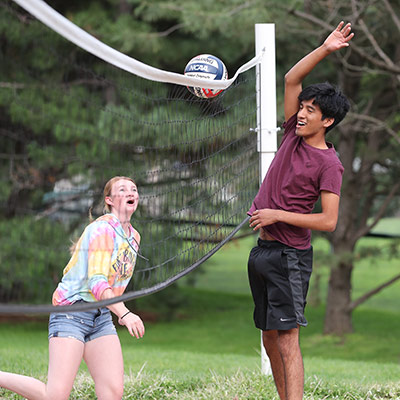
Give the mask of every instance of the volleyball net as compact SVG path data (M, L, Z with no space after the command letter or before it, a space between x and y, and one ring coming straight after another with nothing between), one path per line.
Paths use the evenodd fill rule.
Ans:
M142 240L133 278L122 297L92 305L67 306L72 309L86 309L129 300L159 291L195 269L217 251L245 225L248 219L246 213L259 187L259 163L256 128L257 120L255 59L244 67L217 98L211 100L200 99L192 95L185 86L199 84L184 76L169 81L164 74L162 79L152 80L104 61L64 39L30 14L22 18L17 5L0 8L1 19L7 19L11 33L3 40L0 91L0 139L2 146L0 161L1 174L0 213L0 314L50 313L64 308L50 305L51 296L70 257L68 249L72 240L76 240L88 223L88 209L95 217L102 214L102 188L109 178L118 175L133 177L140 192L140 204L131 221L141 235Z

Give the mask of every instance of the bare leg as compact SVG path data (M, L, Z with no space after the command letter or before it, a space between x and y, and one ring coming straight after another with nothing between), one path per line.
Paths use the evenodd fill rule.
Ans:
M286 400L299 400L303 399L304 383L304 369L302 356L299 343L299 328L283 331L278 331L278 344L283 363L285 374L286 396Z
M75 377L82 359L84 344L76 339L66 338L51 338L49 342L49 358L48 381L47 385L43 382L31 377L4 372L0 372L0 387L10 390L30 400L63 400L68 398L72 388Z
M45 399L45 393L46 387L44 383L32 377L5 372L0 372L0 387L1 387L14 392L30 400L40 400Z
M262 336L263 340L263 344L270 361L273 375L275 383L279 396L281 400L286 400L285 374L284 367L281 355L279 351L278 340L279 339L277 330L270 330L268 331L263 331Z
M47 399L68 399L83 356L84 347L84 343L76 339L70 338L63 338L55 337L50 339L49 344L49 364L47 390Z
M124 381L124 372L122 352L119 339L117 335L106 335L85 343L84 359L93 378L95 383L95 390L99 400L121 400L123 395Z

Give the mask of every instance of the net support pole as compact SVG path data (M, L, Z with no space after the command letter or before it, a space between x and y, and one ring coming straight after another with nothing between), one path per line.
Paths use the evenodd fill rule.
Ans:
M264 178L277 149L277 142L276 95L276 78L275 55L275 24L269 23L255 24L255 52L257 54L264 49L264 56L256 68L257 114L257 147L259 155L260 186ZM266 375L272 375L270 362L263 345L261 331L261 372Z

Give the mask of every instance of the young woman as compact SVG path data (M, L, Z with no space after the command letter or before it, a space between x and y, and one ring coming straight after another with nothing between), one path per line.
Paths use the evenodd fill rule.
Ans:
M123 303L119 302L110 306L81 312L55 313L50 315L49 328L49 363L47 384L30 377L0 371L0 386L31 400L55 400L68 399L79 367L83 358L94 380L96 393L99 400L118 400L122 398L124 373L122 351L115 327L112 321L110 310L117 316L120 325L125 325L132 337L141 338L145 331L143 323L139 317L127 309ZM65 268L63 277L53 295L53 305L65 305L81 302L92 302L114 298L123 293L133 273L137 255L139 250L140 236L130 223L130 218L137 208L139 200L138 190L133 180L127 177L117 176L108 181L104 189L104 206L105 214L87 226L74 248L71 259Z

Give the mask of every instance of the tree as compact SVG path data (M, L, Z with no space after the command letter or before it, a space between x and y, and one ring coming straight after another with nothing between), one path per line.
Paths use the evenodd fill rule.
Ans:
M352 110L344 122L330 134L329 140L334 141L345 169L338 227L329 237L336 262L331 269L324 332L341 334L352 330L352 311L376 292L400 277L396 276L357 299L351 297L352 275L356 245L388 211L399 192L399 131L400 123L399 102L400 66L400 4L386 0L318 0L312 1L248 0L199 1L177 0L125 0L77 1L47 0L50 5L99 39L141 61L163 69L179 72L194 55L206 52L219 56L227 65L230 74L254 55L254 23L259 22L274 22L276 26L278 104L282 103L283 75L298 59L321 42L341 19L351 22L356 35L349 48L325 60L309 77L312 81L330 80L339 84L352 101ZM4 205L1 218L12 218L28 208L40 209L42 194L51 189L57 180L90 171L94 160L100 165L116 160L105 156L105 144L95 140L111 130L105 121L87 110L86 93L95 94L100 105L114 103L115 113L126 110L128 99L115 99L114 89L88 74L79 73L72 67L82 62L101 75L101 68L95 60L77 49L69 53L63 40L56 35L44 36L39 27L34 26L29 37L23 34L21 26L32 23L32 19L11 1L1 3L0 34L1 63L0 68L2 89L0 93L1 121L0 141L2 150L1 177L7 177L0 187L0 204ZM38 109L46 110L47 119L27 121L24 105L33 98ZM63 98L50 90L56 86L66 88L77 101L66 105ZM29 85L29 99L19 95L17 103L11 93L18 91L19 85ZM56 120L70 120L72 127L80 126L81 131L64 126L53 127ZM83 168L74 163L76 153L82 159L90 160ZM100 177L93 177L92 189L98 192ZM130 155L124 146L119 154ZM282 121L283 110L280 106L279 116ZM9 15L10 10L19 21ZM43 143L51 147L43 150Z
M299 58L322 41L341 19L351 21L356 35L347 51L336 54L315 71L309 79L337 82L351 99L352 111L347 119L332 134L345 169L338 227L334 233L329 236L336 262L331 269L324 330L328 333L343 333L352 331L352 312L356 307L378 291L397 280L398 275L357 299L351 298L351 284L356 244L360 238L367 234L385 214L400 188L398 180L400 165L398 160L400 115L399 111L400 57L400 45L397 39L400 32L400 5L386 0L358 0L344 1L323 0L298 2L261 1L241 2L214 2L160 1L155 4L140 0L128 2L133 13L146 27L145 33L150 40L149 45L158 50L159 59L154 51L150 55L155 61L172 70L185 63L187 46L200 53L206 40L210 52L215 51L231 65L240 65L252 52L254 36L253 31L254 22L276 22L277 33L278 76L282 76ZM172 46L184 50L172 65L168 62L169 56L162 49L170 50ZM119 37L124 46L128 46L129 37ZM278 87L282 88L282 80L278 80Z
M344 18L351 22L355 36L348 51L337 54L334 60L335 72L330 69L329 77L323 70L325 77L339 83L345 93L351 98L352 110L346 120L336 130L336 146L345 169L338 226L330 238L336 262L331 268L324 331L328 333L342 334L352 331L352 313L356 307L384 288L400 279L400 275L395 276L357 299L352 299L351 294L355 247L359 239L366 235L387 212L391 203L400 190L400 183L398 179L400 168L398 153L400 146L400 115L399 111L400 63L400 44L398 39L400 32L400 11L399 4L391 4L388 0L378 1L350 1L323 1L307 2L303 9L298 8L290 11L301 20L306 33L317 34L320 40L332 29L339 19ZM310 23L314 27L310 31Z
M222 102L204 103L190 107L181 100L190 95L186 89L151 82L117 71L45 27L13 2L2 2L0 22L1 78L0 106L2 110L0 139L4 153L0 164L3 182L0 203L1 209L0 220L6 231L18 217L22 226L28 228L29 213L42 219L41 224L56 225L54 217L71 202L81 200L82 196L74 182L81 185L95 203L104 181L112 175L130 175L133 170L139 187L157 186L159 196L148 195L136 216L151 210L156 221L146 225L148 242L141 247L157 247L166 262L152 257L152 265L171 263L160 272L168 276L168 267L175 261L187 262L190 258L185 252L197 257L211 243L210 226L223 237L224 229L219 221L194 227L203 208L213 208L209 216L221 217L220 205L229 189L228 183L222 196L217 197L212 172L218 164L206 155L226 147L230 153L224 160L227 165L219 171L224 177L237 172L238 154L244 159L246 154L242 149L249 136L254 143L254 135L249 133L248 115L235 124L235 128L226 130ZM160 8L148 7L148 3L104 1L100 2L49 2L57 9L87 30L107 43L126 52L135 51L135 58L152 60L153 65L178 61L181 69L193 55L193 48L187 45L187 35L170 28L163 34L167 21L173 25L184 17L182 9L160 3ZM54 196L56 185L64 179L72 188L64 200L50 206L45 200ZM169 230L161 216L167 207L173 208L180 227ZM198 254L182 239L189 232L193 233L193 240L206 238L197 248ZM203 135L210 141L198 140L208 127L221 135ZM76 223L68 227L71 232L86 219L81 209L81 214ZM163 279L156 274L142 273L143 279ZM205 195L201 204L192 194L195 190ZM174 196L174 190L184 186L186 190L183 196ZM17 268L23 278L24 261L20 261ZM207 37L203 34L196 43L207 43ZM169 238L167 247L159 238ZM255 116L254 101L249 115ZM185 125L194 126L188 133L184 129ZM228 107L234 103L229 103L227 94L224 98ZM26 230L22 228L18 234L20 239ZM10 254L15 244L8 242ZM217 114L216 118L205 118L212 113ZM250 99L254 100L255 94L252 87ZM187 133L186 138L180 138L181 132ZM191 27L188 21L180 25ZM251 101L243 100L241 106ZM176 122L177 129L170 128ZM246 164L252 157L241 163Z

